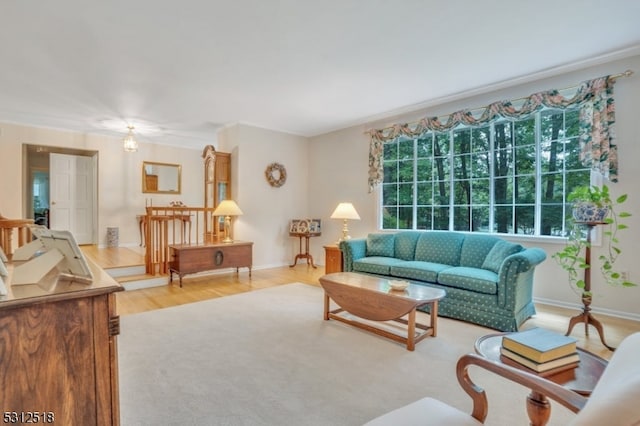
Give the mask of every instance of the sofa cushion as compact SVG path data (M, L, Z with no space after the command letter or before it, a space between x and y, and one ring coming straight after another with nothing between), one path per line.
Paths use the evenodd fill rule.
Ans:
M509 241L499 240L490 251L482 264L482 268L498 273L501 265L505 258L513 254L520 252L523 248L521 245L508 242Z
M367 238L366 244L367 248L366 255L369 256L373 256L394 257L395 253L395 234L369 234Z
M482 268L483 263L491 250L500 239L494 236L479 234L469 234L466 235L461 249L460 266L465 266L469 267Z
M451 267L446 265L428 262L416 261L408 261L397 265L392 266L390 269L390 273L392 276L421 281L435 283L439 272Z
M415 260L430 262L455 266L459 266L461 246L464 240L464 234L446 231L430 231L422 234L419 238L416 247Z
M417 231L404 231L396 234L395 243L395 257L399 259L408 260L414 260L415 254L416 244L421 233Z
M374 257L367 257L359 259L353 262L353 271L383 275L390 275L390 267L404 262L404 261L390 257L372 256Z
M453 267L444 270L439 273L437 279L438 284L485 294L497 294L497 289L498 275L494 272L482 269L463 267Z

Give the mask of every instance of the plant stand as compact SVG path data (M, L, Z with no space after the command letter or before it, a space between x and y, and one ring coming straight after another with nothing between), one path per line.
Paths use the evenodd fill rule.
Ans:
M616 350L605 342L604 331L602 324L592 316L590 305L593 297L584 295L584 292L590 293L591 287L590 280L591 270L590 265L591 251L591 231L595 226L603 224L603 222L583 222L581 224L587 227L587 244L585 252L585 263L590 267L585 268L584 273L584 279L585 285L582 299L583 307L583 312L571 318L569 323L568 330L566 334L568 336L576 324L583 322L585 325L585 336L589 337L589 324L593 325L596 328L603 346L612 351Z

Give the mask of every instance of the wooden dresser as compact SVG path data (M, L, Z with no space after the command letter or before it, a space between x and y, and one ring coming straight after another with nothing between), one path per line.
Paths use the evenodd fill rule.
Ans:
M324 245L325 253L325 272L326 274L343 271L343 255L341 251L338 246L334 244L334 245Z
M55 268L37 284L10 286L13 264L8 264L9 276L4 279L9 295L0 296L0 402L5 419L12 423L50 423L64 425L119 425L118 374L116 337L119 333L119 318L116 314L115 292L124 289L95 264L89 262L94 278L91 284L74 282L67 278L60 278Z
M231 243L211 243L200 245L169 245L169 266L170 280L172 281L174 272L179 276L180 286L182 286L182 277L187 274L202 272L219 269L234 268L238 271L240 267L247 267L251 276L252 260L252 242L235 241Z

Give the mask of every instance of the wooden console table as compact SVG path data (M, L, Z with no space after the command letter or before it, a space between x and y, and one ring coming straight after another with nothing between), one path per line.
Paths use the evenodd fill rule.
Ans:
M251 277L252 259L252 250L253 242L246 242L237 241L230 243L211 243L200 245L169 245L169 266L170 282L173 282L173 272L179 276L180 287L182 287L182 277L187 274L202 272L219 269L232 268L236 268L237 273L240 267L247 267Z
M0 296L0 346L2 354L0 358L0 385L4 413L13 412L24 415L9 423L41 423L67 425L119 425L119 389L117 364L118 354L116 337L119 333L119 318L116 314L115 293L124 289L102 269L89 260L89 264L94 278L91 284L82 283L60 276L56 267L37 284L11 286L13 263L7 265L9 276L4 279L8 292L7 296Z

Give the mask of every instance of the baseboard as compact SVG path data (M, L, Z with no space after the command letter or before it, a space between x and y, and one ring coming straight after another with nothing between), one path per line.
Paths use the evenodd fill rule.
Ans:
M640 322L640 314L635 313L612 310L608 309L596 308L592 306L591 311L595 314L600 314L629 320L638 321ZM541 304L559 307L576 310L582 310L583 304L561 302L556 300L551 299L539 298L534 298L534 303L539 303Z

